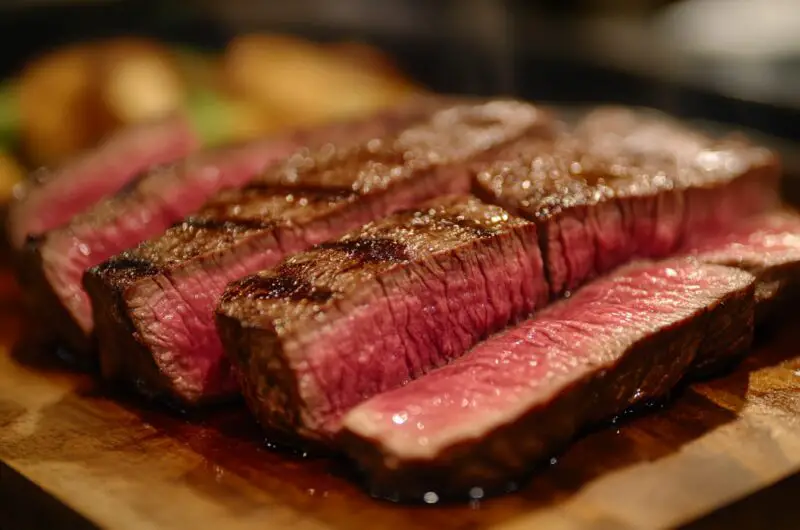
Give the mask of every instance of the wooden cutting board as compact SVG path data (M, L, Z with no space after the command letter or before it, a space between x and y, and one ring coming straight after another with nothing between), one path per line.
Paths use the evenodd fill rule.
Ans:
M68 371L49 355L19 343L21 319L13 293L2 287L0 299L0 528L12 517L23 527L64 528L90 526L119 529L257 529L496 528L650 528L672 526L689 521L763 488L800 469L800 344L793 323L777 328L738 370L724 377L682 390L668 407L634 418L627 418L584 437L533 478L519 493L469 506L399 506L372 499L342 475L345 466L322 459L304 459L267 449L255 425L240 406L218 411L191 422L124 398L112 399L88 376Z

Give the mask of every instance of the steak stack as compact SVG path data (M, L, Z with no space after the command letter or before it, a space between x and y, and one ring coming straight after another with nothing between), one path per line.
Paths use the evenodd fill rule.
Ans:
M333 124L315 129L298 131L282 137L265 139L204 152L169 166L153 169L127 185L124 189L75 216L65 225L30 239L23 251L23 263L20 276L36 313L53 323L58 338L69 346L73 353L91 357L93 324L90 301L82 285L82 277L85 270L152 237L159 235L188 215L197 211L212 197L223 189L241 187L261 173L268 166L301 149L319 149L333 142L339 145L356 144L384 135L425 119L434 109L444 105L444 100L418 99L366 119Z
M143 391L185 404L224 399L236 394L239 387L222 352L213 317L214 308L227 283L271 266L286 255L335 237L367 222L443 194L465 192L470 186L467 162L523 135L552 135L551 119L531 105L513 101L497 101L482 104L458 105L435 112L429 120L383 139L375 139L348 149L327 148L293 155L281 166L271 169L244 189L218 195L200 211L157 238L148 241L88 271L84 284L91 298L103 375L136 384Z
M486 199L506 207L512 214L497 214L515 220L515 214L531 221L526 233L536 232L544 268L532 267L518 269L533 272L533 290L525 283L507 283L508 270L495 260L502 258L509 267L518 263L487 243L458 247L460 267L443 268L446 273L416 272L418 266L426 270L454 250L430 239L428 253L403 254L403 259L350 262L349 249L358 242L384 233L397 249L416 238L413 218L426 230L430 220L425 210L401 214L295 256L274 269L230 285L217 312L227 351L240 371L249 407L268 429L293 433L306 438L329 441L339 429L341 416L365 398L398 387L465 353L477 341L498 328L496 299L485 294L483 285L493 285L506 294L496 295L518 308L499 324L500 328L542 306L545 300L569 294L592 278L638 258L664 258L683 249L689 238L733 225L738 216L767 209L776 201L777 163L770 152L747 145L716 141L642 114L616 127L617 111L589 115L586 123L612 119L618 140L606 146L605 136L579 124L577 134L551 139L524 137L493 153L490 163L479 162L474 170L476 190ZM312 293L330 293L330 299L297 297L293 290L269 292L268 285L296 278ZM412 276L403 283L402 295L385 286L388 278ZM699 165L711 154L736 164ZM482 263L483 282L476 281L468 263ZM644 135L661 148L647 151L637 145ZM384 286L384 291L360 291L373 284ZM426 285L422 292L415 291L415 281ZM512 304L520 295L529 305ZM449 216L447 208L433 217ZM464 285L454 291L449 285Z
M714 138L664 116L607 106L589 113L570 130L538 108L516 100L469 102L434 98L420 100L360 123L342 124L210 152L150 172L111 197L103 191L58 222L37 227L17 221L16 238L30 234L25 276L42 309L73 347L88 349L93 332L103 376L134 386L142 393L184 406L230 399L242 389L247 405L270 434L295 441L309 441L347 452L359 465L376 491L391 498L437 494L479 497L505 487L588 426L667 393L677 382L739 359L749 349L755 327L786 300L800 294L800 215L780 208L777 194L780 165L776 155L739 137Z
M368 397L399 386L459 356L479 340L542 307L548 299L534 225L471 197L440 198L418 210L400 213L357 230L336 241L325 243L287 259L277 268L231 284L221 302L217 317L223 341L240 370L244 395L263 425L312 438L327 438L337 431L340 414Z

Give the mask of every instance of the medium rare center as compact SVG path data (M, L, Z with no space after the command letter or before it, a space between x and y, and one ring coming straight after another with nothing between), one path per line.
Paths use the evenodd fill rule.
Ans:
M254 182L249 188L223 196L162 236L146 242L89 271L83 280L92 300L103 374L136 384L140 390L188 404L230 398L238 390L214 328L213 311L226 283L274 265L285 255L338 236L368 222L441 195L466 191L470 184L466 165L471 159L523 135L547 135L552 129L552 120L533 106L514 101L494 101L475 105L458 105L435 112L428 120L389 137L371 140L358 146L339 150L334 146L298 153Z
M632 265L580 288L570 299L554 304L527 321L484 341L458 360L391 392L382 393L351 410L343 419L340 442L366 473L374 491L392 497L420 498L428 491L467 498L470 491L495 492L523 476L532 464L548 458L585 427L620 413L632 406L662 396L707 354L736 356L748 348L752 338L754 277L744 271L720 266L699 264L691 259ZM725 339L712 345L707 342L708 333L723 327Z
M218 308L218 323L227 351L238 367L247 402L265 427L324 441L337 431L340 415L370 396L397 387L463 354L477 341L543 306L547 299L534 225L468 196L436 200L422 209L401 213L289 258L276 268L236 282L228 288Z
M736 140L709 138L664 118L606 108L589 115L574 133L553 142L526 138L509 146L477 172L476 184L479 195L535 222L540 227L541 245L547 274L554 297L570 292L586 281L633 259L666 257L678 251L690 235L724 232L739 220L772 207L776 203L779 166L776 156L765 149ZM600 127L608 121L608 130Z
M69 346L73 354L91 359L93 322L90 300L81 283L85 270L115 255L165 231L172 225L200 209L208 199L224 189L241 187L262 173L264 169L296 151L319 148L333 143L357 145L378 135L396 131L423 120L436 108L443 107L445 102L436 99L415 99L365 119L332 123L321 127L224 147L204 152L173 165L152 170L128 185L114 196L101 201L88 210L76 216L64 226L32 239L23 251L25 263L21 276L35 312L54 322L58 338Z

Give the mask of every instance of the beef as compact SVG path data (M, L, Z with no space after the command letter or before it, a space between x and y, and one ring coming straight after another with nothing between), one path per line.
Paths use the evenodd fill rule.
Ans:
M550 118L530 105L507 100L473 105L458 105L437 112L426 122L385 139L376 139L350 149L324 148L314 153L295 154L281 166L266 173L248 188L218 197L198 214L163 234L90 270L83 280L92 302L103 375L137 384L141 391L190 404L227 398L239 388L223 355L213 318L213 309L228 282L274 265L285 255L338 236L369 221L412 206L436 196L465 191L469 186L466 161L523 134L548 134Z
M413 101L385 111L367 119L336 123L314 129L297 131L281 137L264 139L205 152L168 167L155 169L136 180L116 195L101 201L63 226L32 239L25 249L25 264L20 273L35 312L54 328L57 338L69 346L73 353L91 361L93 320L90 301L80 282L85 270L149 238L163 233L172 225L200 208L211 197L222 189L240 187L256 177L268 166L300 149L318 148L332 142L342 145L362 142L420 121L442 102L432 98Z
M29 240L23 251L24 265L21 269L20 277L36 314L56 330L58 338L71 348L73 354L90 355L93 324L90 301L82 286L82 277L85 270L120 252L164 231L190 213L199 209L211 195L223 188L241 185L253 178L269 164L290 154L296 146L288 141L265 140L203 153L171 166L152 170L123 192L100 202L61 227Z
M706 237L698 237L687 244L690 253L696 256L699 261L737 267L752 273L757 279L756 290L756 324L764 324L773 315L783 307L800 296L800 214L794 211L785 210L770 212L744 220L727 231Z
M533 318L482 343L462 358L398 389L378 395L354 408L343 419L339 442L365 472L374 492L391 497L421 498L429 491L438 496L480 497L505 488L525 475L531 466L550 457L584 428L666 394L698 360L712 350L719 355L739 355L752 339L754 278L744 271L720 266L698 264L688 260L675 261L632 265L580 288L571 298L548 307ZM725 334L712 334L722 340L714 345L707 341L709 331L724 328Z
M469 197L449 197L366 226L332 242L326 242L281 263L277 268L244 278L227 288L217 312L218 324L225 347L240 375L244 396L260 423L274 432L294 434L323 442L337 431L341 415L368 397L397 387L461 355L478 341L545 304L547 296L534 224L509 215L503 210Z
M601 109L590 115L569 135L552 142L524 139L508 147L491 162L477 170L476 193L538 223L547 275L555 297L573 290L588 280L634 258L658 258L677 252L689 234L708 234L724 231L737 220L775 205L780 171L777 157L765 149L752 146L739 139L711 139L669 120L615 109Z
M153 166L163 164L182 158L198 147L198 140L189 123L179 116L125 129L112 135L101 145L87 152L55 171L40 170L15 190L15 196L9 208L8 221L8 235L13 248L20 249L28 235L39 234L62 225L68 221L76 214L85 210L102 198L111 195L126 185L140 173Z

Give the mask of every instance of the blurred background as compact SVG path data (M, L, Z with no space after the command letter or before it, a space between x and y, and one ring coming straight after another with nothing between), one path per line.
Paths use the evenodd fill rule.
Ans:
M151 0L5 0L0 3L0 77L0 196L7 197L13 185L33 167L60 164L120 127L176 111L188 113L208 145L273 133L287 128L358 115L395 102L412 93L426 91L483 95L509 95L556 103L618 102L659 108L684 117L703 118L756 129L781 141L796 141L800 132L800 0L551 0L533 1L469 0L201 0L174 2Z

